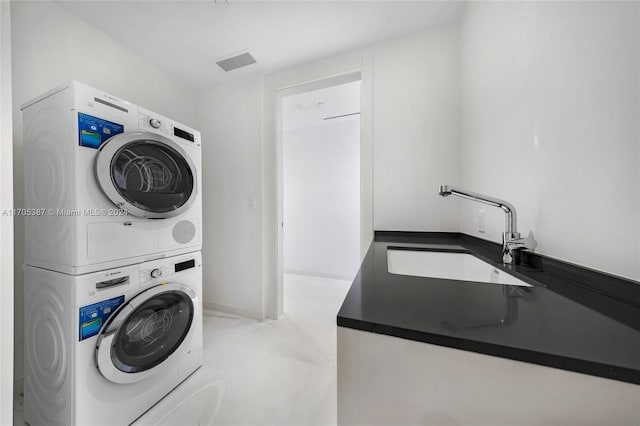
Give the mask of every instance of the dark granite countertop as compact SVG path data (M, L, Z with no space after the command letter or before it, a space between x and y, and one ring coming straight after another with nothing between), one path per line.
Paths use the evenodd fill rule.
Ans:
M376 232L375 238L338 314L336 323L340 326L573 371L636 384L640 384L640 283L632 281L529 253L523 253L521 265L507 267L496 261L501 258L500 245L458 233L422 233ZM533 285L533 287L517 287L517 292L511 293L502 285L400 275L388 273L387 249L404 247L443 251L451 250L467 252Z

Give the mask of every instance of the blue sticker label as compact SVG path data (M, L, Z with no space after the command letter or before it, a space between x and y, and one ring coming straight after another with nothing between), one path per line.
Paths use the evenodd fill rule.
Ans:
M78 112L79 145L87 147L97 149L109 138L124 132L124 126L119 124Z
M82 307L79 310L79 340L81 341L87 338L97 335L102 326L111 315L124 301L124 296L120 296L100 302Z

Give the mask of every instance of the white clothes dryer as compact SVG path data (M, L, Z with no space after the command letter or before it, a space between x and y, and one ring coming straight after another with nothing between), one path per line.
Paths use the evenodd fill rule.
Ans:
M149 259L200 250L202 213L201 200L201 135L196 130L76 81L72 81L23 105L25 184L25 264L75 275L141 262Z
M195 252L165 259L78 276L72 276L25 265L25 340L24 419L30 426L51 425L126 425L133 422L194 372L202 363L202 273L200 252Z

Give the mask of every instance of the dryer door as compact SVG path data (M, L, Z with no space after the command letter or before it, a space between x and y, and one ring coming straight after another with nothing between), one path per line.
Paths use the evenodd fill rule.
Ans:
M194 201L197 192L195 166L189 156L179 144L164 136L148 132L136 132L134 133L122 133L111 138L102 145L97 155L95 167L97 181L105 195L117 206L135 216L149 218L166 218L176 216L187 210Z
M96 347L96 364L103 376L114 383L130 383L140 381L154 374L180 358L192 331L193 319L197 316L198 302L195 292L185 285L174 283L165 283L147 289L124 304L109 318L100 331Z

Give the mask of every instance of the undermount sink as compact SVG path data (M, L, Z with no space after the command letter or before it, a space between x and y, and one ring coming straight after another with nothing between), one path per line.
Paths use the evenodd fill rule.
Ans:
M388 271L393 274L437 278L455 280L531 287L531 285L487 263L468 253L444 252L409 250L387 249Z

